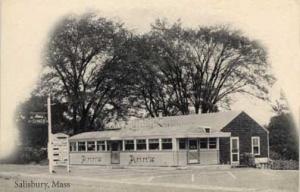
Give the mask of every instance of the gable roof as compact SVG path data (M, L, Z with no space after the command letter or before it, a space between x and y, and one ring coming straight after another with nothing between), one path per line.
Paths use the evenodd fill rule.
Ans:
M101 138L105 137L108 138L116 138L133 136L144 136L167 135L174 135L190 137L195 135L208 137L229 136L228 133L222 133L221 130L224 127L229 123L241 113L241 111L227 111L225 112L212 113L202 114L197 114L176 116L160 117L156 118L142 119L127 121L121 121L113 123L107 125L110 129L102 131L87 132L72 136L70 139L74 139ZM210 133L206 133L203 128L210 128Z
M124 121L116 122L112 124L108 124L108 128L118 128L135 130L136 129L140 130L143 129L153 129L161 127L169 127L185 129L193 127L200 127L204 128L207 127L211 129L211 132L218 132L242 112L240 111L228 111L224 112L199 114L184 115L153 118L144 119L140 119L128 121Z

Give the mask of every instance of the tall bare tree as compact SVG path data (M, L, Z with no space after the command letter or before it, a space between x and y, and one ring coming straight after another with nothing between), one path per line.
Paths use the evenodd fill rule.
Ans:
M132 74L128 80L130 82L130 92L128 96L130 103L131 108L136 112L135 116L139 116L145 114L144 112L147 111L146 116L155 117L159 116L162 112L164 116L168 116L178 114L179 110L176 98L174 97L173 92L168 83L164 75L161 71L161 64L163 61L161 57L159 48L157 43L158 43L156 38L147 34L139 36L135 36L127 40L129 49L124 50L126 56L122 58L124 58L123 71L128 70L127 74ZM124 66L128 66L125 69Z
M249 39L238 32L225 27L200 27L196 29L183 28L180 22L170 25L160 20L153 24L151 31L143 35L134 35L125 30L122 25L91 14L87 14L79 17L73 16L67 17L55 27L49 40L45 57L45 69L44 82L49 86L43 86L50 88L62 102L68 102L70 107L68 115L76 132L88 130L103 126L108 120L134 114L141 110L147 112L149 116L156 117L161 111L166 116L180 114L189 114L193 108L195 113L204 113L217 111L220 103L226 103L234 93L246 93L261 99L267 99L268 87L272 84L274 79L271 75L267 61L265 49L257 42Z
M210 27L200 27L197 29L191 29L183 28L179 21L170 26L165 21L157 20L152 27L151 35L156 38L160 57L162 61L159 65L159 73L163 74L169 87L172 89L172 94L176 101L177 106L182 114L189 114L189 106L193 106L196 113L204 113L216 111L217 107L220 102L228 101L233 93L244 93L252 95L260 99L267 99L268 88L274 82L274 78L270 72L270 67L267 61L266 51L259 43L244 36L238 31L231 30L227 27L222 26Z

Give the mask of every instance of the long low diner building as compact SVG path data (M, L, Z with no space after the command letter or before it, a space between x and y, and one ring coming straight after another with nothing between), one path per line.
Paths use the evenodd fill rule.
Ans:
M177 166L200 165L215 165L219 164L238 165L241 163L241 158L245 153L252 154L257 162L266 162L269 156L269 143L268 131L260 125L245 112L228 111L215 113L186 115L133 120L125 122L119 122L109 125L110 127L103 131L84 132L73 136L69 138L70 150L70 165L111 165L134 166Z

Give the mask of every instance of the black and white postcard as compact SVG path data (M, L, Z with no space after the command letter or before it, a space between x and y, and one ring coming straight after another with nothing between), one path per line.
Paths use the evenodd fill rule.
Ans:
M0 43L1 72L0 123L0 191L27 192L84 192L90 191L115 192L210 191L214 192L245 191L270 192L297 192L299 187L300 65L300 2L296 0L199 0L114 0L110 1L98 0L2 0L1 4Z

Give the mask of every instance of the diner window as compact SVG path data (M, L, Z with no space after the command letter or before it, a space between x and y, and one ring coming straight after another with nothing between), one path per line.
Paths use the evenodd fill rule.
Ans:
M159 139L149 139L148 144L149 142L149 150L159 150Z
M260 137L251 137L252 143L252 154L256 155L260 155Z
M134 140L125 140L125 150L134 150Z
M87 150L90 151L95 151L95 141L88 141L87 144Z
M144 139L141 139L137 140L137 150L146 150L146 140Z
M197 150L198 148L198 143L197 139L190 139L189 142L189 149L192 150Z
M179 139L179 149L186 149L186 139Z
M86 142L82 141L84 142L78 142L78 151L86 151Z
M209 138L209 149L216 149L217 147L217 139L215 138Z
M97 151L105 151L105 141L97 141Z
M164 138L166 139L162 139L162 149L165 150L172 149L172 139L168 138Z
M73 151L77 151L76 142L70 142L70 151L72 152Z
M207 149L208 147L208 139L206 138L201 138L200 141L200 149Z
M121 141L123 140L119 141L119 146L121 151L123 151L123 141Z

